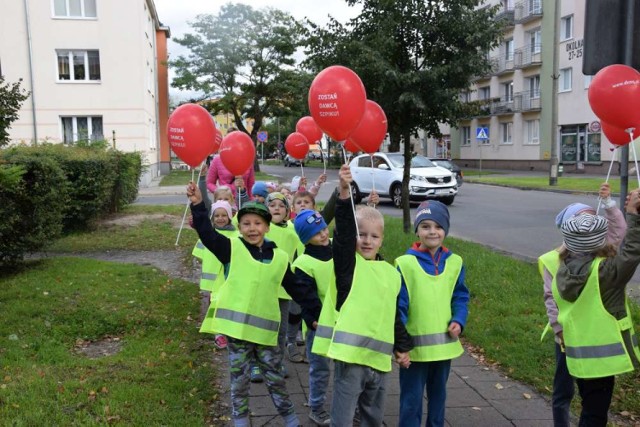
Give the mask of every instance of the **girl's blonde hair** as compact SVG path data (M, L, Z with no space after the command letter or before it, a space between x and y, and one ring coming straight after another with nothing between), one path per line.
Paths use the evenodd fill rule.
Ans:
M222 194L227 194L230 196L231 200L229 203L233 206L235 203L235 197L230 187L225 185L222 185L217 187L213 194L214 201L218 201Z

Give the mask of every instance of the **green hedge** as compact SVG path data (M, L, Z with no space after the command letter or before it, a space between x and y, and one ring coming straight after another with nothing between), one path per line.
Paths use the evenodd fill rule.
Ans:
M64 232L86 228L96 219L107 213L115 212L135 200L143 167L140 153L124 153L99 146L72 147L59 144L45 144L32 147L16 147L0 151L0 163L6 170L4 176L13 178L0 179L0 200L7 200L0 209L5 220L0 228L0 261L21 259L25 253L40 250L44 245ZM12 232L14 223L23 221L27 217L35 231L34 236L19 236L19 232ZM16 170L21 170L22 179L16 180ZM50 209L43 213L41 206L46 206ZM46 231L40 229L43 225L51 229Z

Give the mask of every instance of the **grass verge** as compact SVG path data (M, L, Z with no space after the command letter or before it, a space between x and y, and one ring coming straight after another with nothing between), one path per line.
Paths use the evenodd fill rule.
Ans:
M199 300L197 285L179 280L171 280L153 268L83 259L61 258L30 263L23 271L0 277L0 309L3 319L0 323L0 358L2 362L0 381L0 419L14 426L45 425L202 425L213 394L212 384L215 372L209 361L212 346L204 341L196 328ZM109 355L91 359L84 353L90 348Z
M558 177L558 182L556 186L549 186L549 177L505 177L490 175L480 177L465 173L465 182L502 185L506 186L535 189L548 189L572 191L589 192L597 194L600 185L604 182L605 178ZM612 193L619 193L620 189L620 182L619 178L610 178L609 182L611 186ZM630 180L630 186L633 187L633 184Z
M192 172L189 170L173 170L167 175L163 176L162 180L160 181L159 186L166 186L187 185L192 177ZM278 180L274 176L266 174L262 172L256 172L255 177L256 181L261 180L268 180L266 181ZM197 170L194 179L198 178L198 172Z

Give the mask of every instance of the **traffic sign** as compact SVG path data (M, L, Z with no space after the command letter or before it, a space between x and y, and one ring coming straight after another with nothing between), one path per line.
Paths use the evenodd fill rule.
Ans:
M268 132L266 131L259 131L257 134L257 140L260 142L266 142L268 138Z
M489 138L489 128L487 127L478 127L476 130L476 139L481 140L488 140Z

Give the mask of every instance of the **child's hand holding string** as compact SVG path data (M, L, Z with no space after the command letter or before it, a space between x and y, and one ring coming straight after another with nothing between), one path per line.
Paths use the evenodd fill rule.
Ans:
M189 199L193 205L196 205L202 202L202 195L198 186L192 181L188 184L187 189L187 195Z

